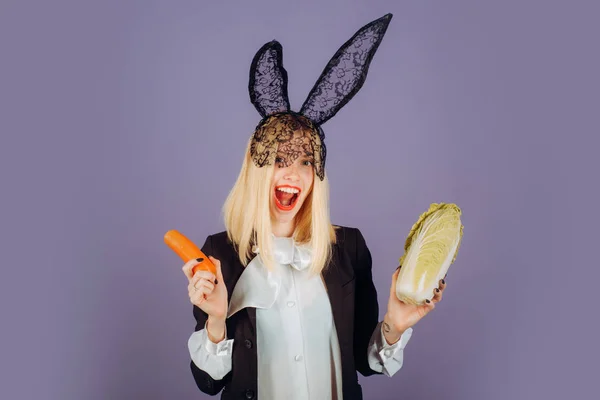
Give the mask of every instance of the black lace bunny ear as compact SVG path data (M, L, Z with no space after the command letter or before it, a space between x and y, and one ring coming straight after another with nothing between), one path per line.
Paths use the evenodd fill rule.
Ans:
M249 87L250 99L262 117L281 112L286 112L290 110L287 88L288 82L287 73L283 66L282 57L282 47L280 43L276 41L271 41L263 46L256 54L251 65L250 74Z
M320 125L331 118L347 103L351 100L364 84L371 61L381 42L393 15L388 14L366 25L356 32L335 54L329 62L309 94L301 109L300 113Z

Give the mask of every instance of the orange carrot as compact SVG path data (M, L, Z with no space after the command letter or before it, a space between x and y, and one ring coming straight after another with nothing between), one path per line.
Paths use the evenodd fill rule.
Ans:
M211 261L195 244L182 234L175 230L170 230L164 235L164 240L167 245L180 256L182 260L186 263L191 260L200 258L203 259L199 264L193 267L192 274L194 274L199 270L206 270L211 272L216 275L216 267Z

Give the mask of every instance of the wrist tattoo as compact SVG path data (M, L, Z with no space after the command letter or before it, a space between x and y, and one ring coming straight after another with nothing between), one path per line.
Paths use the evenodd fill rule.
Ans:
M392 330L391 329L388 323L384 321L383 324L384 332L388 333Z

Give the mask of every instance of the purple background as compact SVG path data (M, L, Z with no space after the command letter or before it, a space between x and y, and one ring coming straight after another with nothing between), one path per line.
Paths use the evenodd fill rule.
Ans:
M333 222L361 228L371 250L383 317L391 278L409 228L431 202L456 202L464 211L465 237L457 261L449 270L447 295L437 309L418 324L405 353L405 366L395 377L360 378L367 399L558 399L589 396L597 391L598 321L598 190L599 106L598 6L592 1L344 1L294 2L272 1L2 1L0 8L0 70L1 284L0 399L178 399L209 398L198 391L191 375L186 344L194 324L180 261L161 241L166 230L179 229L200 245L208 234L223 230L220 208L240 169L245 143L259 119L247 96L248 65L258 47L275 38L283 44L291 103L298 109L330 56L362 25L391 11L395 15L361 92L326 126Z

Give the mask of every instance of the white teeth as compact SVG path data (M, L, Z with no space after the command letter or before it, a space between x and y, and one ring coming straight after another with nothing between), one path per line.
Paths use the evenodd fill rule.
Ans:
M294 194L299 193L299 190L291 188L283 187L279 188L277 188L277 190L288 193Z

